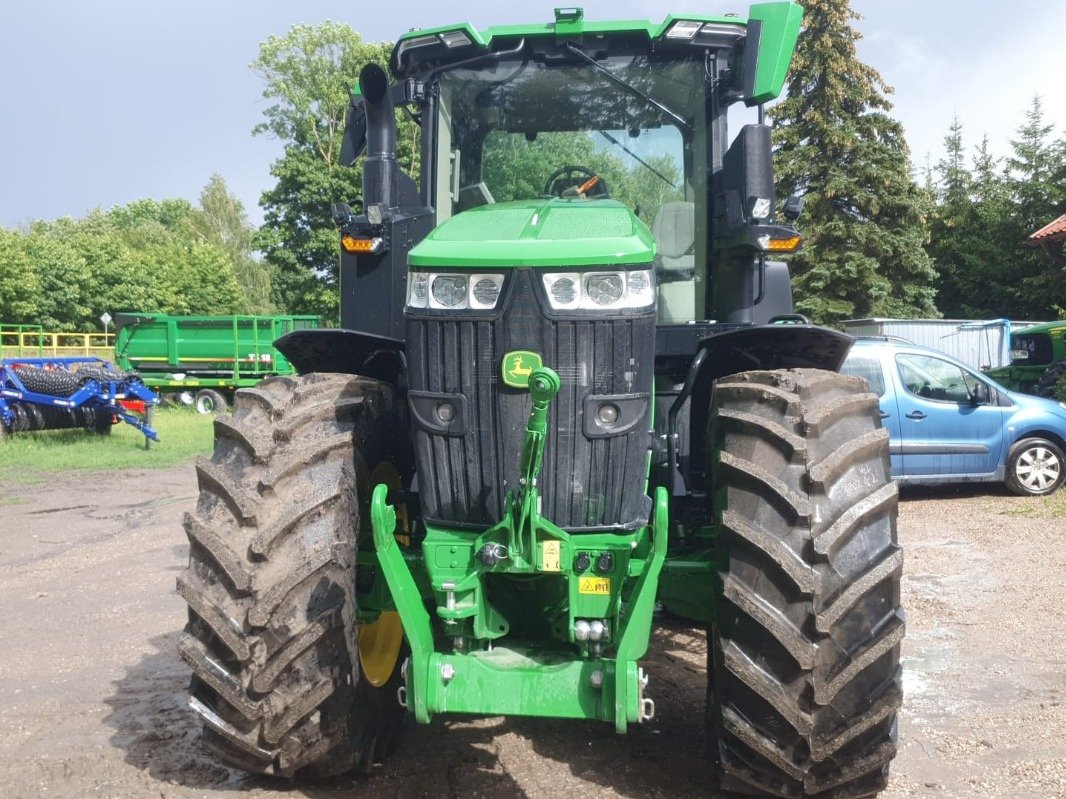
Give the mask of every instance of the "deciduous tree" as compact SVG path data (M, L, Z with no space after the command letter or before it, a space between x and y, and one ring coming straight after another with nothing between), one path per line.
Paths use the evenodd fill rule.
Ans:
M331 202L354 202L361 194L361 166L349 167L340 163L341 141L352 90L364 65L372 61L386 67L392 45L367 43L345 23L326 22L316 25L296 25L283 36L272 36L262 43L252 67L265 83L263 95L270 103L254 133L273 136L284 143L284 155L272 165L271 172L278 182L261 196L265 220L255 241L274 270L274 298L279 305L293 311L318 313L335 320L338 309L338 278L339 238L329 210ZM418 172L418 128L402 113L399 119L398 152L400 165L412 175Z

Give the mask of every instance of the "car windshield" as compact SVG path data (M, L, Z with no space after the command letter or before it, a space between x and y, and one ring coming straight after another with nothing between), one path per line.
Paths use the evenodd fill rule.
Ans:
M557 196L589 200L613 198L625 204L653 231L660 254L656 265L660 284L680 283L667 289L674 294L665 301L660 290L661 320L684 321L702 317L703 272L706 261L706 170L695 166L707 163L707 86L703 63L700 59L660 61L646 55L607 58L600 64L628 87L591 65L548 66L535 61L507 61L483 68L451 70L440 76L434 194L438 223L457 213L486 204Z

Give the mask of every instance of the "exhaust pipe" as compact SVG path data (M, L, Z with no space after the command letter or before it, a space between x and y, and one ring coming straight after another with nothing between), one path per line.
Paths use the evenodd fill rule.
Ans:
M374 205L390 209L399 204L398 192L401 173L397 162L396 149L396 129L394 105L390 96L388 76L379 65L373 63L365 65L360 74L359 83L365 112L367 129L366 136L367 148L363 176L363 197L366 208Z

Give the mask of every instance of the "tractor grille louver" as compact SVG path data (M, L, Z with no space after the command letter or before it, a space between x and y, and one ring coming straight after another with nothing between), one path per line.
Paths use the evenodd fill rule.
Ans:
M502 518L506 493L517 482L521 449L530 407L529 393L504 386L499 366L505 354L516 349L541 353L544 364L556 370L564 383L549 412L550 431L539 482L543 514L565 530L631 528L647 523L650 505L644 491L648 460L655 321L654 313L603 314L603 318L547 318L534 288L535 271L513 269L502 301L505 311L494 319L408 312L407 350L411 395L432 394L461 395L464 432L456 436L422 423L412 398L412 419L422 511L429 522L485 527ZM642 394L649 398L638 424L623 434L591 438L585 432L584 407L587 395L627 395Z

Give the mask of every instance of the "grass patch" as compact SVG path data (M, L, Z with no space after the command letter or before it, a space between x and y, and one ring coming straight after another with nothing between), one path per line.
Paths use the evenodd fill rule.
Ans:
M1034 518L1066 519L1066 484L1050 496L1031 497L1017 497L1018 503L1002 510L1000 515Z
M126 423L115 425L110 436L99 436L80 430L63 430L16 434L0 441L0 481L24 484L41 482L40 473L70 470L105 470L131 468L167 468L199 454L210 454L213 442L213 427L211 417L184 408L168 408L156 410L153 423L161 442L153 442L149 451L144 449L144 436Z

